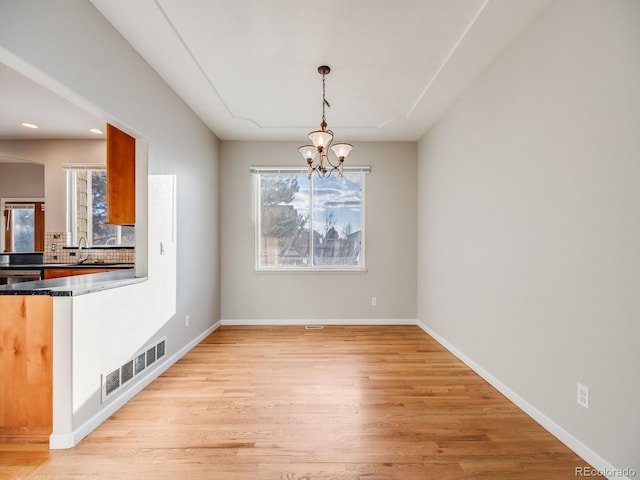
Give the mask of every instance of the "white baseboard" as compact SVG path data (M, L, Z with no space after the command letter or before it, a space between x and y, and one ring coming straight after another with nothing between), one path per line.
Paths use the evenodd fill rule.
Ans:
M49 449L66 449L71 448L77 444L80 440L76 442L74 433L59 434L51 433L49 441Z
M141 376L139 381L126 389L119 396L108 403L104 404L104 408L97 413L78 428L69 433L52 433L50 436L49 445L50 449L66 449L71 448L78 444L79 442L147 386L151 383L215 330L220 327L221 323L216 322L178 351L161 362L156 362L153 368L149 370L148 374Z
M490 373L467 356L421 321L415 323L424 331L490 384L533 419L572 450L604 476L611 475L606 478L612 478L626 480L630 479L616 474L619 470L596 453L583 443L561 427Z
M379 326L402 325L416 325L417 319L222 319L220 325L227 326L286 326L309 325L371 325Z

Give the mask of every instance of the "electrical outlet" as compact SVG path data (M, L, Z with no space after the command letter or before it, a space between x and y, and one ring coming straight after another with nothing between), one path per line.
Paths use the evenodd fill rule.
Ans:
M582 406L588 409L590 404L590 390L587 386L577 383L577 403Z
M371 300L371 306L377 306L377 299L376 297L372 297Z
M185 317L185 327L189 327L190 325L190 315L187 314Z

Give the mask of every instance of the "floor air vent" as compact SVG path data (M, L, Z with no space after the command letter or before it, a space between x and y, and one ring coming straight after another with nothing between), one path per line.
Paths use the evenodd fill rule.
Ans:
M305 329L310 330L320 330L324 329L324 325L305 325Z
M149 367L166 355L166 338L163 338L157 343L151 346L146 347L143 351L126 362L119 368L109 373L102 374L101 378L102 386L102 402L106 401L108 397L124 386L135 377L143 373Z

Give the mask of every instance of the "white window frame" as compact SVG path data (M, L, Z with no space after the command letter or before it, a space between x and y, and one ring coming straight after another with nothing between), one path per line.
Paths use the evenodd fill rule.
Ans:
M360 208L360 264L356 266L336 265L282 266L260 266L260 227L261 223L260 186L260 174L308 174L308 169L299 167L263 167L254 166L249 169L254 178L253 183L254 209L253 213L255 237L254 242L254 267L256 272L273 273L284 272L282 273L309 272L315 273L324 272L332 273L339 272L367 272L366 263L365 248L366 242L365 227L366 207L365 202L366 174L371 172L370 166L354 166L344 167L344 173L362 173ZM309 209L309 224L313 226L313 199ZM311 241L309 257L313 259L313 241ZM312 182L322 182L322 178L317 178L315 173ZM312 233L314 228L309 228ZM313 193L313 187L309 190Z
M9 203L25 203L29 204L36 203L45 203L45 199L40 197L28 197L24 198L18 197L4 197L0 199L0 232L3 232L0 235L0 253L5 251L5 237L4 233L6 228L5 221L4 212L7 207L6 204Z
M66 214L66 219L67 231L71 233L71 239L72 245L78 245L79 240L78 236L77 219L77 190L76 186L77 182L75 175L75 171L106 171L106 164L94 164L73 163L69 164L63 164L63 168L66 172L67 177L66 184L66 199L67 203ZM98 247L116 247L121 246L122 238L122 226L118 225L112 225L115 229L115 243L112 245L98 245ZM93 234L93 222L87 219L87 237L86 239L88 247L95 247L92 242ZM87 207L88 211L92 212L92 195L87 194Z

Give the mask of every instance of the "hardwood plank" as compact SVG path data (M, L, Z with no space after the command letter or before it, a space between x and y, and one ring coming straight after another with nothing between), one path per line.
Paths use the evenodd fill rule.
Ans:
M176 478L246 480L472 479L575 479L575 469L587 464L417 327L340 327L308 332L301 327L223 327L217 330L73 449L53 452L28 478L38 480L81 479L172 479Z
M49 454L48 445L43 443L36 444L32 443L26 444L17 443L15 444L0 444L0 480L17 479L25 478L28 474L32 472L48 458Z

